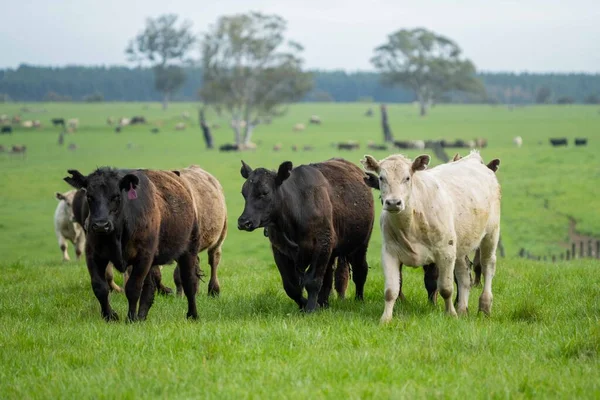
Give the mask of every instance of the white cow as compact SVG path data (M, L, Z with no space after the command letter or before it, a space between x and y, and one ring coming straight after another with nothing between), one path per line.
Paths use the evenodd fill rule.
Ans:
M399 265L420 266L435 263L439 269L437 287L445 302L446 313L455 316L467 312L469 293L471 285L468 267L465 261L465 256L479 247L484 281L484 288L479 300L479 310L487 314L491 313L492 298L492 279L495 272L496 252L500 231L500 186L494 172L485 165L477 151L472 151L469 155L455 162L440 165L430 170L426 170L430 160L429 155L422 155L412 161L401 155L393 155L379 161L368 155L361 161L366 170L378 173L383 207L380 223L383 238L382 253L382 262L385 278L385 308L380 322L391 321L394 305L399 293ZM459 286L459 295L456 311L452 301L454 272Z
M513 143L517 146L515 147L519 148L521 147L523 142L522 137L518 136L517 136L513 139Z
M76 249L76 256L78 260L83 252L85 244L85 233L82 227L78 224L74 222L74 217L72 205L76 190L71 190L62 194L57 191L55 195L59 202L55 212L54 219L55 232L58 240L58 243L63 254L63 261L71 261L67 250L68 246L67 240L74 244Z

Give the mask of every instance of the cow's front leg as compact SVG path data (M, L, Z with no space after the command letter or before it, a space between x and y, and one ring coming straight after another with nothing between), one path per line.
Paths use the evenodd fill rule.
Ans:
M86 255L86 259L89 275L90 273L92 288L94 293L100 304L102 317L108 322L118 320L118 315L111 307L109 301L109 286L105 276L106 268L108 264L108 260L101 257L90 254L91 255Z
M318 296L323 284L324 279L331 256L331 247L328 242L323 244L323 245L316 248L310 265L304 280L304 285L308 294L308 300L305 308L305 312L312 312L317 308L318 300Z
M296 302L300 309L304 309L307 302L303 295L303 289L301 283L301 278L298 272L294 261L280 252L274 247L272 247L275 262L280 273L284 289L289 297Z
M128 315L128 320L131 322L137 320L137 307L141 297L143 288L147 290L147 288L144 288L144 284L150 270L153 258L151 254L143 254L139 253L137 258L132 267L131 273L125 286L125 291L128 301L129 306ZM140 304L140 311L143 317L145 318L150 307L147 303L151 298L145 293L143 304Z
M444 300L446 313L451 316L457 316L456 310L452 301L452 297L454 282L454 268L456 260L456 252L455 248L449 248L446 252L437 254L436 256L435 263L438 267L439 272L437 284L439 293ZM456 242L455 238L453 242Z
M388 251L384 243L382 247L382 259L381 257L385 281L385 289L384 293L385 299L385 305L383 313L380 320L381 323L386 323L392 320L394 306L400 292L400 267L402 264L396 255Z

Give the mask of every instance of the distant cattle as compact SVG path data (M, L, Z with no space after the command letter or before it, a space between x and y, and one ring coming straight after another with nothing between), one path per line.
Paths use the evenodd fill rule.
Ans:
M488 143L487 139L483 138L477 138L476 140L475 138L475 143L476 147L480 149L485 148L486 148Z
M38 120L34 120L33 123L33 127L36 128L40 128L41 126L41 122Z
M304 145L303 147L303 151L312 151L314 150L314 146L310 145Z
M176 124L175 127L176 130L185 130L186 126L186 124L182 122L180 122Z
M2 134L12 134L13 130L11 126L2 126L1 131Z
M115 130L115 133L120 133L122 131L122 127L120 126L116 126L114 130Z
M245 180L241 191L245 201L244 210L238 220L238 229L248 231L267 227L272 251L287 294L300 308L307 312L314 311L318 306L327 307L333 283L333 265L336 257L344 257L352 266L352 273L356 288L356 299L362 299L368 271L366 254L373 223L373 199L369 189L364 183L362 171L355 165L343 159L332 159L327 161L293 168L292 163L288 161L281 164L277 172L261 168L253 169L242 161L241 175ZM308 300L302 295L305 288L308 294Z
M567 138L551 138L549 140L552 146L556 147L561 146L567 146L568 142Z
M131 121L131 119L123 117L119 119L119 126L124 127L130 125Z
M151 133L156 134L160 132L158 128L154 127L156 128L152 128L151 131Z
M119 271L124 272L128 266L132 265L131 275L125 289L129 305L128 316L129 321L145 320L154 298L155 280L150 272L152 267L169 263L176 260L181 273L181 280L188 302L187 317L197 319L196 295L198 280L198 255L201 240L193 194L183 180L171 171L143 170L123 170L101 167L86 177L76 170L69 170L70 176L64 179L75 188L86 190L89 212L85 254L94 292L100 304L103 318L108 321L118 319L118 315L109 304L109 288L104 274L108 263L112 262Z
M320 125L321 123L321 119L320 117L316 115L312 115L309 120L310 125L311 124L315 124Z
M77 150L78 147L77 146L75 143L70 143L68 147L68 150L73 151Z
M67 127L72 130L75 131L78 129L79 125L79 119L75 118L74 118L67 120Z
M5 151L5 147L2 145L0 145L0 153L4 153Z
M146 120L144 116L135 116L130 119L130 123L131 125L140 124L146 124Z
M372 141L369 141L367 145L367 148L374 150L388 150L388 148L387 144L377 144Z
M24 128L32 128L33 126L33 121L31 120L26 120L21 123L21 126Z
M181 114L181 118L186 119L186 120L190 118L190 113L186 111Z
M13 115L12 122L14 124L19 124L21 121L21 117L19 115L15 115L14 117Z
M112 117L107 117L107 121L106 119L107 124L111 126L115 123L115 119Z
M74 222L74 215L72 205L77 190L71 190L64 193L55 192L55 197L59 202L55 211L54 218L54 223L55 231L58 241L59 246L63 256L63 261L70 261L68 250L68 240L75 246L75 253L78 260L83 253L85 242L85 234L82 226Z
M224 152L236 151L240 150L238 145L236 144L224 144L219 147L219 151Z
M296 132L304 131L305 129L305 125L300 123L296 124L295 124L293 128L293 131Z
M28 148L24 145L13 145L11 149L11 154L19 154L23 156L24 157L26 153L27 149Z
M380 321L385 322L391 321L394 304L399 294L399 264L414 266L436 264L438 269L437 288L444 299L446 312L451 315L466 313L471 282L468 266L465 257L469 252L480 246L482 270L485 281L484 289L479 301L479 309L486 314L491 313L492 297L491 286L495 268L495 254L499 236L500 204L500 187L494 173L486 168L478 152L473 152L468 156L458 161L440 165L426 172L430 157L424 154L412 161L400 155L393 155L379 162L369 155L361 161L367 171L377 173L380 178L383 211L380 221L383 238L382 256L385 278L385 309ZM459 295L456 310L452 302L453 274L458 279ZM444 213L429 212L424 210L445 210ZM477 193L471 190L477 186Z
M365 116L370 117L372 117L374 114L373 110L374 109L370 108L365 112Z
M424 149L425 147L425 142L421 140L410 140L408 141L394 141L393 143L396 148L403 149Z
M65 119L63 118L54 118L50 120L52 121L53 126L61 126L65 127Z
M522 137L518 136L516 136L515 138L514 136L513 142L517 148L523 147L522 146L523 142Z
M11 121L8 115L4 114L1 114L0 117L0 125L7 125L11 123Z
M588 139L586 138L575 138L575 145L578 146L586 146L588 141Z
M343 142L337 143L337 149L340 150L355 150L360 148L360 146L358 142L353 141L349 141L347 142Z
M282 146L279 142L277 145L276 143L273 147L273 151L277 151L276 152L281 150L282 148Z

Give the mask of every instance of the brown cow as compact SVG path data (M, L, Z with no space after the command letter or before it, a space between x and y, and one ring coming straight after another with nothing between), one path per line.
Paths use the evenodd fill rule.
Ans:
M292 169L292 163L288 161L281 164L277 172L258 167L255 171L242 161L241 174L246 180L242 188L245 204L244 210L238 221L238 229L252 231L258 228L268 228L268 235L276 264L280 272L286 293L306 312L314 311L318 305L327 307L333 279L333 263L337 257L343 257L350 262L356 287L356 299L362 299L368 268L366 254L373 223L373 199L369 189L364 183L362 171L355 165L343 159L332 159L324 162L300 166ZM308 293L308 300L302 296L305 287Z
M171 171L143 170L123 170L101 167L86 177L76 170L68 170L71 175L64 180L77 189L85 188L89 208L88 227L85 252L93 290L100 304L103 318L108 321L117 320L118 316L108 302L109 287L105 277L105 271L109 261L122 273L132 264L132 272L125 289L129 305L128 320L145 320L153 302L156 282L150 271L152 266L167 264L176 260L180 269L182 285L188 301L187 317L196 319L198 315L196 304L198 257L201 238L193 195L183 180Z

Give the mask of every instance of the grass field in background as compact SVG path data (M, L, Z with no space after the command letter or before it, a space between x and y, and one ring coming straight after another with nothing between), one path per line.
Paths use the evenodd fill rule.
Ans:
M484 160L502 159L498 177L502 186L502 235L508 258L498 260L492 316L486 319L475 314L480 289L473 289L470 301L471 316L457 320L445 318L440 304L434 311L427 303L421 270L405 270L406 303L397 303L394 321L384 328L377 323L383 309L383 280L379 257L381 242L378 223L374 229L368 256L370 267L363 304L349 300L333 300L330 308L309 316L301 315L284 292L263 232L240 232L234 227L242 209L240 158L253 167L275 168L286 159L297 165L340 156L356 163L367 153L381 159L392 152L366 150L367 140L382 141L376 104L297 104L283 117L256 129L254 140L260 146L255 152L229 153L206 151L196 117L198 104L174 103L164 112L159 104L106 103L100 104L1 104L0 114L21 114L23 119L38 119L45 125L40 130L17 128L13 135L0 135L0 145L26 144L27 158L0 154L0 391L2 398L195 397L230 398L305 398L492 397L600 397L600 262L585 261L551 264L516 259L520 247L542 255L559 254L568 240L568 217L574 217L579 231L600 237L600 116L597 107L577 106L520 107L511 111L501 106L438 106L424 119L413 105L389 105L389 119L396 139L487 138L489 146L481 151ZM221 298L206 298L206 283L202 284L198 304L200 322L185 321L186 302L178 298L157 298L145 324L103 323L84 262L63 264L53 230L54 192L70 190L62 179L72 167L86 173L99 166L177 169L195 163L217 176L225 190L230 226L220 270ZM67 136L63 148L57 145L59 128L51 127L51 117L80 118L80 130ZM106 117L144 115L150 124L126 128L118 135L106 123ZM232 142L233 134L226 119L209 113L209 121L221 125L214 133L216 145ZM549 137L588 137L588 147L551 148ZM331 145L344 140L360 141L361 150L340 152ZM122 319L126 314L126 298L114 293L110 299ZM185 132L173 129L185 110L193 116ZM314 152L292 152L291 145L313 145ZM172 266L163 269L164 281L172 286ZM307 125L311 114L320 115L323 125ZM517 150L511 141L516 135L523 137L523 147ZM305 132L291 132L295 123L307 124ZM377 111L372 119L362 115L369 106ZM428 150L402 152L412 157ZM283 144L280 153L271 149L276 143ZM153 126L160 126L160 134L149 133ZM78 145L75 151L66 150L70 142ZM44 112L21 112L22 107ZM200 264L207 269L205 254Z

